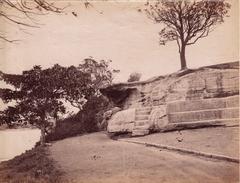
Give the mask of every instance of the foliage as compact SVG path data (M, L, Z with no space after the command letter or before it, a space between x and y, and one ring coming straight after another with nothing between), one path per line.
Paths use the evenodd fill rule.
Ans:
M94 96L85 103L87 104L84 105L82 110L77 114L68 118L61 120L59 120L56 124L56 128L51 133L46 136L46 140L49 141L53 141L82 134L87 133L99 131L99 126L98 124L102 122L103 118L103 114L106 110L110 108L112 106L109 103L108 99L101 95L99 96Z
M222 0L215 1L207 0L192 1L188 0L168 1L170 0L163 0L153 3L146 3L147 8L145 10L149 18L153 20L157 23L161 23L166 26L159 32L160 40L160 45L165 45L169 41L176 41L178 45L180 55L181 63L181 69L186 69L185 48L186 46L194 44L201 38L205 37L213 30L216 25L224 22L224 18L227 14L230 7L230 4Z
M119 70L111 69L109 68L109 64L113 61L109 60L110 61L101 60L98 62L91 57L83 60L83 63L79 65L78 69L84 72L85 73L91 73L91 80L93 87L94 89L95 87L95 92L97 92L99 94L98 92L99 88L102 88L107 86L111 84L113 80L113 74L119 73L120 72Z
M16 101L16 105L13 107L10 106L0 114L0 120L8 124L28 122L40 128L42 133L42 144L44 141L45 133L47 132L47 128L51 125L50 120L57 119L59 115L65 113L65 108L62 100L68 101L73 105L81 109L85 102L92 98L99 95L99 87L108 83L109 84L112 80L112 72L108 67L108 62L102 60L99 63L92 59L85 59L84 62L77 67L73 66L67 67L63 67L57 64L52 67L47 69L43 69L39 66L34 66L32 70L25 71L20 75L1 73L1 79L7 83L13 85L15 89L2 88L0 91L0 96L4 102Z
M126 81L130 82L139 81L141 77L141 73L136 72L132 72L134 73L131 73L128 80Z

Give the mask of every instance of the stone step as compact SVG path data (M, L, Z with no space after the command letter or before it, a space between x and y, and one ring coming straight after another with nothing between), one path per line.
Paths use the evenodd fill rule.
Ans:
M233 108L229 108L217 109L201 110L199 111L194 111L180 112L172 113L168 114L168 119L170 123L174 123L189 122L199 121L208 120L220 119L231 118L239 118L239 108L237 107Z
M205 99L198 100L180 101L172 102L168 103L167 108L167 112L170 113L176 112L191 111L203 110L210 109L226 108L237 107L239 106L239 96L237 95L235 96L227 97L223 98Z
M132 132L132 136L143 136L149 134L149 130L133 130Z
M145 110L141 111L137 111L136 109L136 115L150 115L151 111L152 110L147 110L143 111Z
M152 110L152 107L143 107L139 108L136 108L136 112L147 111L148 111L148 112Z
M150 126L149 124L145 124L145 125L138 126L134 126L133 130L149 130Z
M136 122L135 120L135 124L134 122L135 126L142 126L150 123L149 122L148 120L137 120Z
M149 116L150 115L136 115L135 118L136 122L138 120L148 120Z

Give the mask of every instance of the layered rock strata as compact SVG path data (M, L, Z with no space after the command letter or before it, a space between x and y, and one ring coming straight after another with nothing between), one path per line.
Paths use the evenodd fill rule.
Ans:
M152 131L161 131L185 128L192 128L201 126L218 125L233 125L238 124L239 118L239 62L234 62L199 68L195 70L188 70L164 76L160 76L143 82L123 83L113 85L107 88L104 88L100 91L109 98L116 106L122 108L108 120L108 131L112 133L129 132L134 136L145 135Z

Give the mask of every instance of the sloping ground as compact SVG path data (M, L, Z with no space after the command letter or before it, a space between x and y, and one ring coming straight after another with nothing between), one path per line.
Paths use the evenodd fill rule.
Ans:
M194 183L199 182L214 183L229 183L238 182L238 164L221 161L214 161L206 159L164 151L161 151L157 149L124 142L114 141L110 139L103 133L93 133L93 134L70 138L56 142L50 148L51 156L65 172L62 182L91 183L154 183L158 182L173 183Z
M8 161L2 162L0 164L0 183L59 183L60 181L60 177L62 173L61 171L55 168L55 164L53 160L49 158L49 152L47 147L37 147L33 149L28 151L27 151L21 155L17 156L14 158Z

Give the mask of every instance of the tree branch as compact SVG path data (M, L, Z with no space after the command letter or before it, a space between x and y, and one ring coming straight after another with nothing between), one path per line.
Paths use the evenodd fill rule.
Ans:
M1 39L7 42L12 43L19 42L21 40L11 40L5 37L0 35L0 39Z
M209 29L206 30L206 28L193 42L187 43L187 45L191 45L194 44L201 38L207 37L209 33ZM205 35L205 33L206 33L206 34Z

